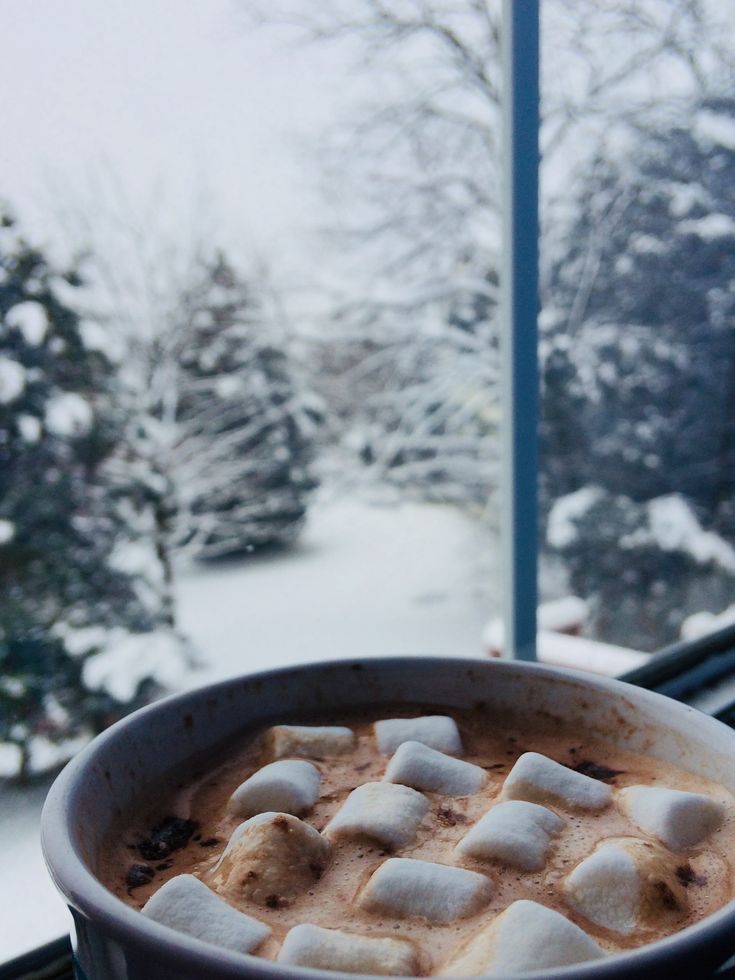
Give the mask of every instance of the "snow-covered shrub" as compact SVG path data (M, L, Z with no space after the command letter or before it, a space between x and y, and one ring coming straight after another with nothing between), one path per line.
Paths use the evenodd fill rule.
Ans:
M10 218L0 219L0 595L0 745L3 749L3 772L25 773L61 763L88 737L159 690L173 672L160 670L159 658L128 658L125 688L96 666L112 656L111 642L137 644L148 650L168 639L170 655L181 665L180 646L156 603L145 605L137 592L137 575L115 566L113 558L120 542L133 535L117 505L107 466L121 435L111 401L111 366L103 354L85 343L78 316L65 300L77 283L73 276L61 276L50 267L42 253L22 240Z
M681 495L667 495L639 503L626 496L608 492L599 486L588 485L555 500L547 520L546 543L549 553L562 558L571 588L588 599L592 615L590 625L593 633L607 640L645 650L660 647L663 637L674 641L686 616L705 607L724 607L735 586L735 549L716 533L703 527L697 515Z

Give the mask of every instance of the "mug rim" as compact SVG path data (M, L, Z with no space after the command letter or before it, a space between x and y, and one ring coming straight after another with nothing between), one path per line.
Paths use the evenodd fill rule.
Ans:
M140 914L106 888L89 867L71 829L76 796L85 772L109 746L131 730L144 726L147 718L157 712L207 697L214 697L234 685L257 681L265 684L284 675L312 674L331 669L362 669L383 672L406 667L407 662L420 671L443 664L457 670L496 670L519 674L530 672L556 680L571 680L608 695L634 696L640 707L664 708L663 724L672 713L707 733L723 735L723 747L735 765L735 732L719 720L664 695L612 678L533 662L496 658L484 660L448 657L404 656L318 661L239 675L167 696L124 717L97 736L66 765L49 790L41 816L41 842L44 858L53 882L66 901L122 945L163 949L173 965L177 962L190 968L217 969L221 975L237 978L245 967L258 970L263 977L285 980L289 977L336 979L337 974L319 969L283 965L254 955L225 949L171 929ZM594 980L623 974L627 967L645 968L647 964L660 965L661 956L715 940L729 922L735 948L735 895L728 903L692 925L646 945L585 963L517 974L519 980L562 980ZM351 980L375 980L370 974L350 974Z

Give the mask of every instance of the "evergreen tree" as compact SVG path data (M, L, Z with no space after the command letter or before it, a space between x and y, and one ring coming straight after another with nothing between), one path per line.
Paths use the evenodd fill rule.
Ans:
M315 431L322 417L318 404L300 391L283 339L262 301L220 253L204 268L202 278L183 299L176 334L178 338L178 390L176 400L174 445L170 454L175 500L176 541L201 559L215 559L294 540L303 525L309 496L316 486L314 473Z
M22 240L9 216L0 220L0 595L0 742L17 748L17 769L21 774L62 761L85 738L155 693L163 661L174 655L176 644L155 630L162 624L155 605L143 601L136 578L119 566L119 547L129 538L104 471L119 438L110 403L111 366L102 353L87 342L82 324L66 299L79 283L74 277L57 275L41 252Z
M684 618L692 612L709 608L720 611L731 602L735 577L735 549L714 532L703 529L690 505L680 495L672 494L640 502L623 495L611 493L598 486L588 485L555 501L548 517L548 542L563 561L569 590L589 599L592 631L608 641L644 650L657 650L665 640L675 641Z
M689 612L726 605L735 570L725 539L735 541L735 202L730 179L735 169L735 100L718 98L698 103L684 124L641 132L623 159L598 161L581 187L565 253L553 268L543 323L542 487L545 507L553 516L558 503L597 488L595 502L587 512L572 545L556 540L551 521L547 539L552 551L563 556L573 587L594 601L597 629L607 638L647 647L676 637L676 628ZM657 501L679 499L681 506L667 512L692 533L687 547L667 547L668 537L650 533L651 514L661 513Z
M552 273L546 335L544 422L545 467L551 497L592 482L640 501L678 491L692 501L710 524L722 519L722 530L735 537L732 507L735 471L735 201L730 180L735 168L735 99L711 99L698 106L684 124L640 135L635 150L622 161L598 163L584 184L576 207L577 219L567 238L568 249Z

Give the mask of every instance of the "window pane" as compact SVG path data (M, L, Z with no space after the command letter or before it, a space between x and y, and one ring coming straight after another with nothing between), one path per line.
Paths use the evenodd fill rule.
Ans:
M0 760L0 839L17 864L0 882L0 961L57 935L68 923L46 876L36 841L40 806L53 772L97 731L157 695L240 672L324 658L423 654L483 657L483 626L501 608L497 563L498 360L498 19L439 7L404 36L388 14L366 23L371 6L292 4L298 25L254 27L255 3L100 3L8 0L0 11L0 32L13 40L0 66L0 86L8 93L0 165L5 220L0 235ZM462 37L462 59L442 39L448 24ZM267 21L278 20L274 4L262 5Z
M591 637L645 652L716 627L715 614L733 615L735 594L735 525L733 521L734 290L735 200L731 192L735 164L735 104L731 98L733 27L720 4L611 2L549 3L545 9L544 279L541 352L543 380L542 447L543 587L547 595L572 592L589 603L586 631Z

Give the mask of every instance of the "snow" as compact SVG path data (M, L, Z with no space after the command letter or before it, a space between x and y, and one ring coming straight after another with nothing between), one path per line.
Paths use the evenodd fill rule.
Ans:
M0 545L5 544L12 540L15 534L15 525L11 522L0 518Z
M44 943L57 938L69 929L70 920L48 877L43 860L38 839L40 812L49 784L47 780L28 787L2 787L2 797L0 831L6 843L2 877L0 881L0 904L4 912L0 918L0 961L6 960Z
M537 634L537 657L539 662L555 666L576 669L613 677L619 676L648 662L649 655L639 651L579 636L556 632L546 627L539 616L539 630ZM501 619L493 619L482 634L486 649L490 656L497 656L502 653L504 641L504 631Z
M83 681L90 689L106 691L121 702L128 702L134 698L142 678L147 677L157 682L167 689L174 689L180 686L182 675L181 643L171 632L160 631L152 633L131 633L122 629L115 629L110 631L105 639L103 651L86 660L83 667Z
M547 528L547 540L549 545L554 548L565 548L572 544L577 538L577 528L575 522L584 516L602 496L602 491L599 487L591 486L585 486L556 500L549 513Z
M301 542L290 551L254 556L245 563L180 570L178 593L180 624L202 653L202 667L169 678L175 686L188 687L231 675L317 659L418 654L482 657L480 634L487 617L496 611L498 590L484 552L491 552L490 541L478 532L477 525L452 508L438 505L369 506L361 502L332 500L314 507ZM6 857L0 882L0 962L63 934L69 927L68 915L45 870L38 841L40 810L49 782L41 781L28 788L0 788L0 839L6 840ZM89 662L100 684L124 684L122 664L106 662L105 653ZM98 634L79 632L77 647L80 654L100 640ZM146 652L128 649L125 655L134 661ZM0 749L15 764L16 749Z
M27 442L33 444L39 441L41 434L41 423L36 417L26 414L18 416L17 422L19 431L23 439Z
M636 234L631 237L629 245L632 252L636 254L664 254L667 250L667 245L660 240L650 235L644 234Z
M589 617L590 611L589 604L581 598L573 595L569 595L545 602L539 605L537 611L538 629L555 632L566 632L570 630L581 628ZM487 650L493 653L501 651L504 643L504 625L502 617L496 617L489 622L483 631L482 638L483 644Z
M26 379L24 368L17 362L5 356L0 356L0 404L8 404L16 399L23 391L25 387Z
M481 630L489 612L493 612L493 581L477 581L480 548L490 544L478 534L476 525L449 506L408 504L392 507L368 507L358 502L341 501L315 509L299 545L285 554L255 555L247 565L224 566L184 574L179 581L180 626L200 650L212 651L210 662L198 672L201 682L309 660L355 657L420 655L479 656Z
M237 396L242 390L244 386L242 378L235 376L226 376L216 379L214 386L216 394L221 398L232 398Z
M735 151L735 122L733 118L720 113L703 111L697 114L693 122L693 135L698 142L713 145L718 145Z
M21 331L27 343L34 346L40 345L46 334L48 323L46 311L42 305L35 301L27 301L15 305L9 311L5 319L8 326L16 328Z
M119 346L119 338L111 337L111 331L106 329L100 324L92 320L82 320L78 326L86 349L103 352L113 359L117 359L120 355ZM69 301L72 308L77 309L79 300L77 287L69 287L73 290Z
M735 235L735 220L728 215L720 213L712 213L701 218L682 221L678 226L678 230L683 233L694 234L706 241L716 240L717 238L728 237Z
M705 611L692 614L683 621L680 628L680 636L682 640L692 641L735 624L735 605L731 605L721 612L717 614Z
M671 214L679 219L689 213L696 204L703 203L704 194L701 185L674 181L662 184L669 195L669 207Z
M60 437L73 437L85 434L91 426L93 414L90 404L75 392L64 392L54 397L48 401L46 409L46 424L49 431Z
M44 737L36 737L31 740L30 745L31 754L30 771L38 773L46 772L65 763L70 757L83 749L89 741L88 736L82 735L75 738L63 740L56 742Z
M735 573L735 549L717 534L703 529L694 513L684 499L678 493L652 499L647 505L652 542L663 551L679 550L688 553L700 564L713 564L730 573Z
M586 638L547 631L540 631L537 638L539 661L546 664L588 671L607 676L619 676L648 662L650 656L642 652Z

